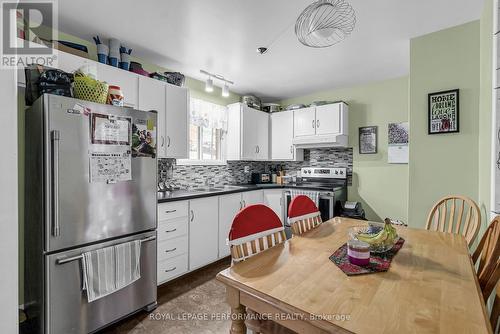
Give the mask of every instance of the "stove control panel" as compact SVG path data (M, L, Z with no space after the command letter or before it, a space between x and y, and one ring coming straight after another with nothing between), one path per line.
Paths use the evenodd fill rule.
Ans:
M311 167L307 168L302 168L301 171L301 175L302 177L313 178L328 178L347 179L347 168L316 168Z

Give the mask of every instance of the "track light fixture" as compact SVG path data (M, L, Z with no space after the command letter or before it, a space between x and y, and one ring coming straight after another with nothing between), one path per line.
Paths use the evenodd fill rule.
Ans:
M230 94L229 87L230 84L234 84L235 83L231 81L226 79L222 76L217 74L210 73L206 71L202 70L199 72L208 76L208 78L205 84L205 91L208 92L213 92L214 90L214 77L217 81L218 80L223 82L222 91L222 96L225 97L229 97Z

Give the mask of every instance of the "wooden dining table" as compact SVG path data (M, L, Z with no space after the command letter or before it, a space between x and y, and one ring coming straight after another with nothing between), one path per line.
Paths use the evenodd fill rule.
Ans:
M398 233L406 242L393 259L389 270L385 272L353 276L347 276L328 258L349 239L348 232L349 227L367 224L363 221L344 218L334 218L312 230L236 264L218 274L216 278L226 286L227 301L231 308L231 333L246 333L244 321L247 308L268 319L299 333L488 333L492 332L465 238L459 235L397 226Z

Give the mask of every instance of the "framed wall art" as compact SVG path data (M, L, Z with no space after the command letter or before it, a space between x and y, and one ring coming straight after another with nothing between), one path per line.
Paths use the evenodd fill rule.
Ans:
M377 154L377 146L378 140L377 136L378 128L377 126L370 126L366 127L359 127L359 154Z
M428 134L432 134L455 133L459 132L459 89L451 90L428 94Z

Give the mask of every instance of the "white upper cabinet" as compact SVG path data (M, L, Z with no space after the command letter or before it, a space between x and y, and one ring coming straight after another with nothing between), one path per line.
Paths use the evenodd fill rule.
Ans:
M183 159L188 158L188 131L189 109L189 93L188 89L168 84L166 86L166 156L169 158Z
M250 108L240 103L229 105L228 117L227 150L227 160L269 160L269 114L261 111Z
M299 109L293 111L294 117L294 135L295 137L315 135L316 124L315 123L316 120L315 115L315 107L310 107L308 108Z
M316 135L343 134L344 128L343 121L347 118L347 114L344 115L343 110L346 105L343 103L335 103L316 107Z
M139 88L138 109L146 111L155 110L157 113L157 142L158 158L166 158L166 137L165 133L166 117L166 97L165 84L161 81L141 76L139 79Z
M284 161L289 160L303 160L303 150L298 150L293 146L294 128L294 113L291 111L284 111L270 114L271 124L271 150L270 155L272 160Z
M107 82L110 85L114 85L119 86L124 96L124 105L128 107L138 108L138 75L134 73L119 69L105 64L97 63L97 78L98 80Z

